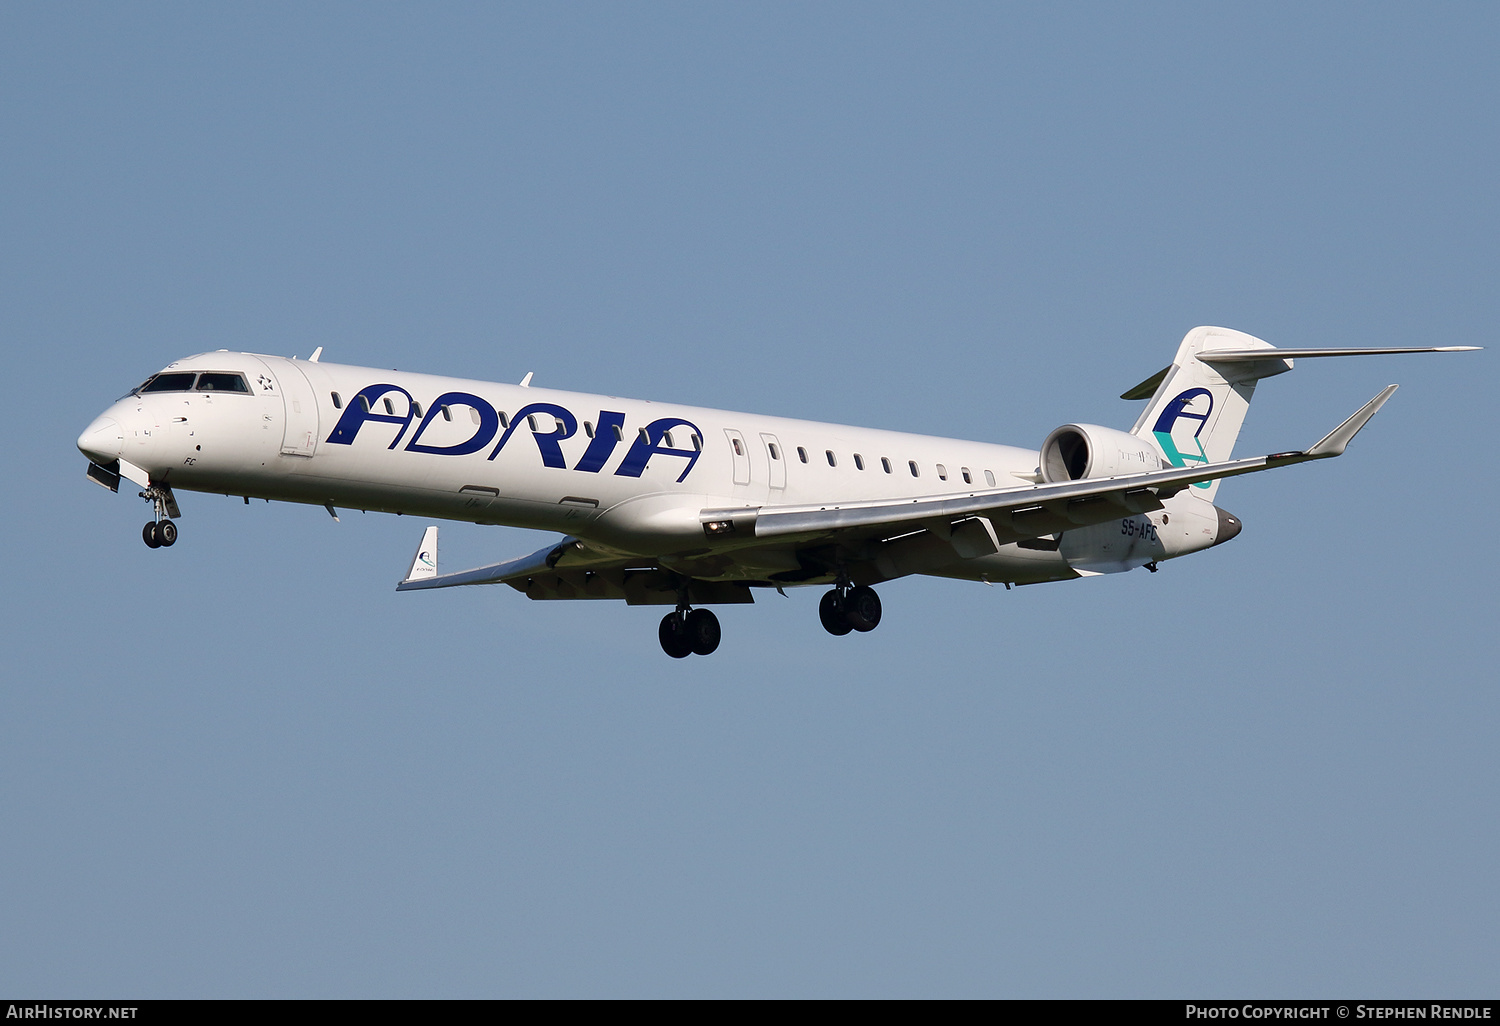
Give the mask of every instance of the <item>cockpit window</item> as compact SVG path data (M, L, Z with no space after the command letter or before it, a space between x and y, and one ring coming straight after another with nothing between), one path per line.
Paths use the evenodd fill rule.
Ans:
M191 391L195 375L191 373L162 373L154 376L146 381L137 391L141 393L176 392Z
M249 394L250 390L242 375L231 373L206 372L199 375L196 389L200 391L231 392Z

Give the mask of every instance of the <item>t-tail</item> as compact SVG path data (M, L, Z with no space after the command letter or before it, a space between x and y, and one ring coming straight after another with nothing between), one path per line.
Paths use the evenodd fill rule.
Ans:
M1185 336L1171 366L1125 395L1130 398L1155 385L1149 403L1130 433L1151 441L1169 465L1185 468L1229 460L1259 378L1291 370L1290 361L1273 358L1241 366L1212 365L1197 358L1201 352L1226 349L1274 351L1270 344L1246 333L1218 327L1196 327ZM1191 493L1212 502L1220 481L1211 480L1192 485Z
M1130 433L1150 441L1169 465L1186 468L1230 459L1258 380L1293 369L1293 358L1433 352L1468 351L1479 347L1466 346L1385 348L1279 349L1254 336L1228 328L1205 326L1187 332L1171 365L1122 395L1122 399L1151 399ZM1216 479L1191 485L1192 494L1212 502L1220 482Z

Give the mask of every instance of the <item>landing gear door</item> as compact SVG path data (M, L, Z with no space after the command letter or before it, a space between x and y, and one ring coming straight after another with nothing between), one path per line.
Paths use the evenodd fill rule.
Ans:
M281 451L284 455L311 457L315 452L320 428L318 408L314 391L307 377L293 361L285 361L279 366L285 412L285 427Z

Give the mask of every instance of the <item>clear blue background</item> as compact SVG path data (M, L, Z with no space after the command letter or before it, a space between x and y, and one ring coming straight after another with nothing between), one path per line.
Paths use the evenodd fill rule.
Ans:
M1497 80L1500 10L1493 4L894 5L7 4L0 7L0 342L4 347L4 683L0 690L0 993L16 996L1495 996L1500 972L1496 550ZM1218 500L1247 524L1234 543L1148 573L1012 590L921 578L887 584L881 630L835 640L818 627L813 589L726 609L719 654L675 663L657 649L655 609L529 602L507 588L396 595L421 522L184 494L180 544L152 553L138 541L147 506L89 485L73 440L98 410L172 358L219 347L330 359L645 397L1031 445L1068 420L1129 426L1139 409L1114 397L1165 364L1190 327L1233 326L1285 346L1481 344L1482 355L1309 362L1261 387L1238 452L1306 446L1390 381L1404 387L1343 459L1226 483ZM442 558L455 569L531 551L540 535L451 524Z

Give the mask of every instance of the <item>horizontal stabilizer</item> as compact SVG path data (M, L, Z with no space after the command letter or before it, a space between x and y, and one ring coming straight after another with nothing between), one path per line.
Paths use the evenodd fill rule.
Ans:
M1132 388L1121 394L1120 398L1126 400L1142 400L1151 398L1173 368L1169 365L1158 372Z
M1210 363L1252 362L1274 359L1294 359L1345 356L1356 356L1479 351L1483 347L1471 346L1446 346L1441 347L1353 348L1289 348L1208 350L1197 353L1198 360Z
M1214 349L1199 351L1195 357L1206 364L1261 364L1263 369L1279 373L1282 368L1277 368L1271 361L1308 358L1481 351L1483 347L1473 346L1442 346L1438 347L1351 348L1267 348ZM1170 365L1120 395L1120 398L1131 401L1150 399L1174 367Z

